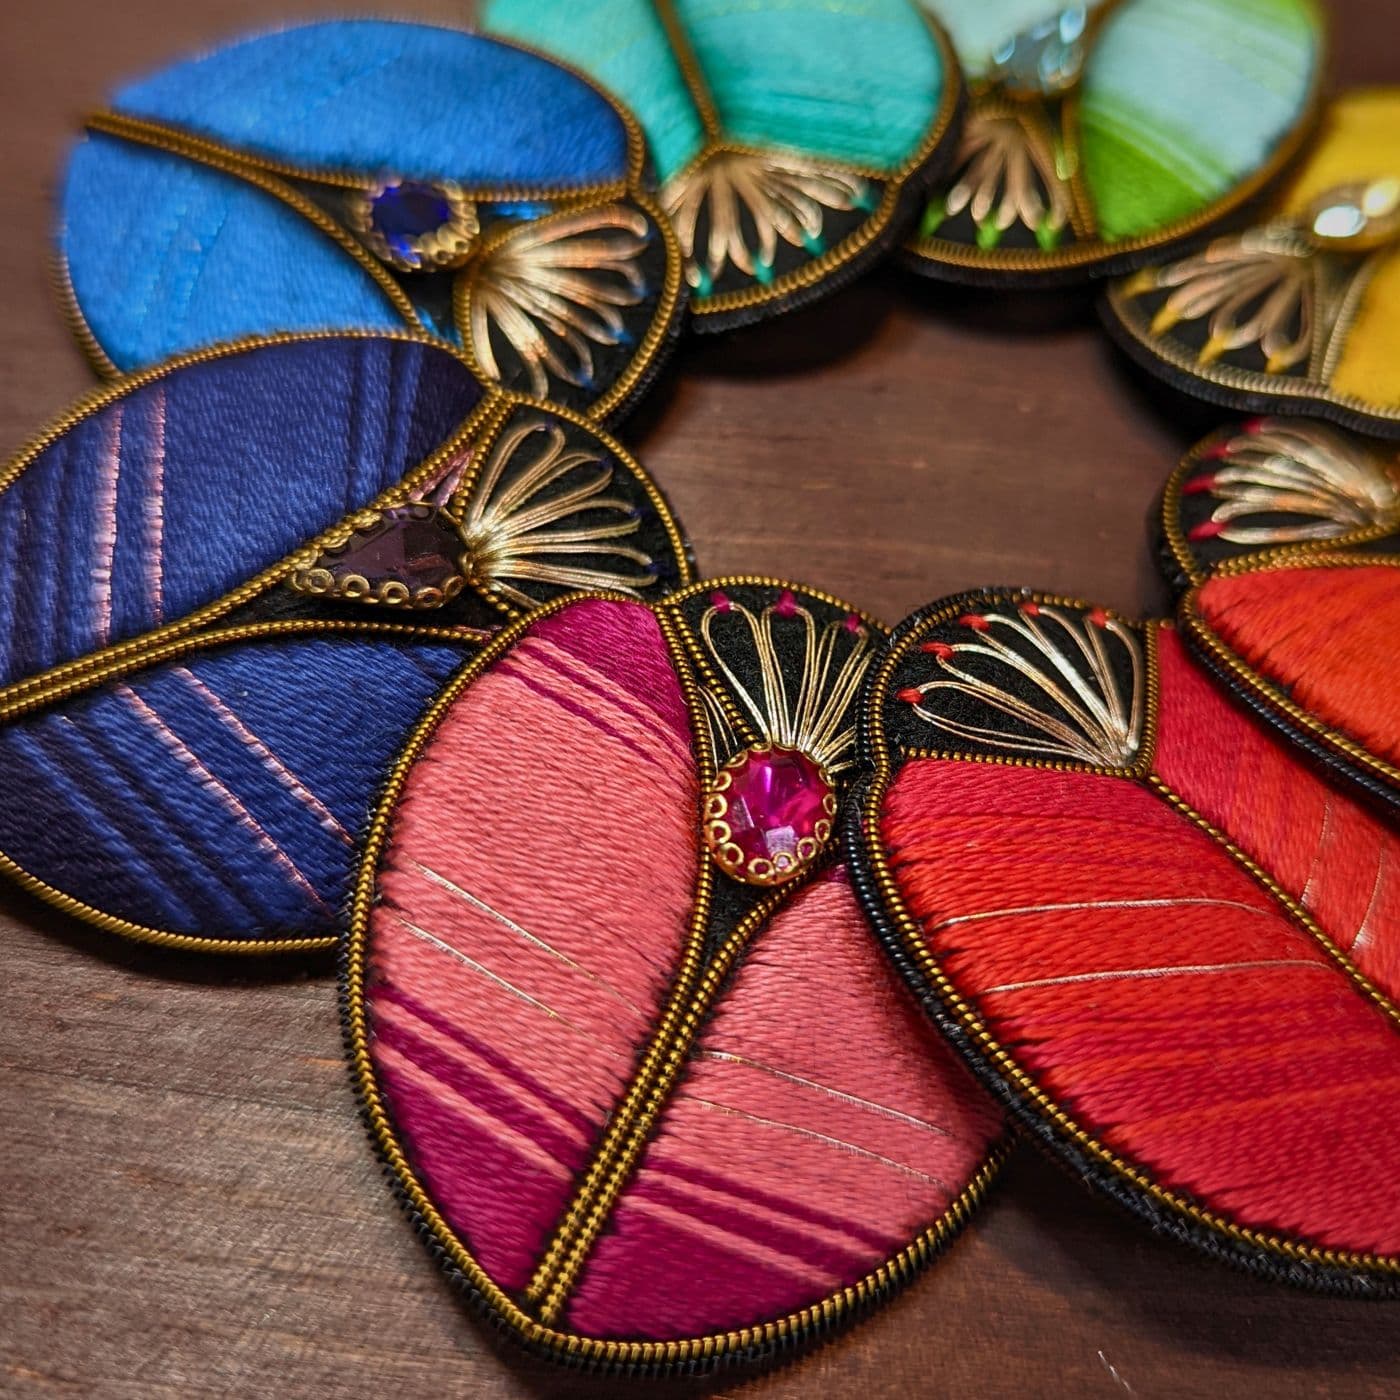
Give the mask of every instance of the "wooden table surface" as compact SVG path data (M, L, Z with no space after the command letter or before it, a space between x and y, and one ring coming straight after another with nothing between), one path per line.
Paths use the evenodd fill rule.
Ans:
M327 964L263 970L144 950L84 931L6 888L0 898L0 1392L7 1394L178 1395L615 1396L624 1385L559 1374L496 1348L435 1272L393 1202L361 1129L342 1062L332 974ZM1145 512L1181 448L1212 423L1145 390L1101 339L1085 306L1058 298L1035 304L957 293L887 270L780 324L686 347L652 397L622 429L679 507L707 570L772 572L816 583L892 621L933 597L975 584L1031 583L1140 613L1163 605L1146 552ZM1316 1299L1238 1276L1147 1235L1025 1148L962 1243L888 1309L797 1364L756 1379L667 1385L670 1394L880 1396L1375 1396L1400 1394L1400 1314L1392 1307ZM257 23L346 9L344 0L11 0L0 7L0 225L8 230L0 291L0 452L16 446L90 382L49 296L45 258L57 172L77 119L116 81ZM1337 0L1337 81L1400 81L1396 0ZM451 22L466 13L459 3L394 0L394 12Z

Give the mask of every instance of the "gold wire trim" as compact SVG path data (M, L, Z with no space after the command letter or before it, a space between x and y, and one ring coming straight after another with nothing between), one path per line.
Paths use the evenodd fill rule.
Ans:
M881 237L899 208L907 180L932 158L948 135L963 96L961 69L951 42L942 26L923 6L915 6L938 47L944 82L939 107L915 152L890 170L875 171L859 165L833 162L834 169L865 175L883 183L879 202L866 219L836 245L809 262L773 279L771 283L692 297L691 312L698 319L762 307L811 288L860 255ZM768 157L774 152L726 141L704 75L692 52L670 0L652 0L670 39L672 52L707 135L703 145L668 184L721 153Z
M587 416L607 420L636 389L668 339L683 290L683 260L673 230L646 189L647 149L644 134L632 113L579 68L531 45L492 37L494 41L535 56L571 74L606 102L624 128L627 146L625 179L576 185L459 187L462 198L479 202L557 201L557 212L570 212L589 203L626 199L644 210L659 232L665 251L665 276L655 312L645 334L622 374L589 408ZM173 126L100 111L87 118L87 127L203 163L232 177L242 179L290 206L329 236L368 274L411 328L427 333L427 329L398 284L359 242L326 213L282 182L291 179L359 191L374 183L372 178L357 172L297 166L234 148ZM69 328L97 372L106 378L122 374L89 326L74 291L66 259L59 254L54 274L60 307ZM456 316L467 362L480 379L489 380L472 351L464 319ZM464 280L470 276L470 267L454 279L454 307L468 304ZM490 236L481 246L495 246ZM456 354L464 351L444 341Z
M1124 331L1138 345L1172 369L1196 379L1241 393L1264 395L1278 399L1282 405L1291 399L1319 403L1389 422L1400 421L1400 403L1388 406L1334 388L1328 374L1318 378L1271 374L1243 368L1219 361L1207 365L1200 363L1196 352L1177 344L1167 336L1153 335L1150 320L1138 300L1130 291L1131 277L1115 281L1105 291L1104 304ZM1329 347L1341 347L1359 310L1367 280L1363 275L1352 281L1350 293L1327 340Z
M106 932L118 934L131 940L183 951L256 956L326 950L339 942L338 934L274 939L209 937L178 933L129 921L107 913L34 876L7 854L0 850L0 874L60 912ZM109 676L107 680L199 650L284 636L329 635L365 635L472 644L488 640L490 635L477 629L343 620L289 620L222 629L172 640L164 648Z
M649 474L623 445L603 429L591 415L511 391L494 389L493 394L507 410L489 424L473 439L474 449L471 460L447 508L447 513L461 526L468 516L473 495L481 478L488 471L493 450L516 410L532 410L583 429L632 475L661 522L677 568L679 587L687 587L694 579L694 570L688 556L685 538L664 496ZM477 588L478 595L508 618L517 618L530 609L519 607L500 591Z
M624 195L629 203L643 211L664 246L665 273L657 303L645 333L623 372L604 393L589 405L587 417L607 421L633 393L642 377L650 373L671 332L684 286L684 260L673 228L650 193L634 187ZM453 281L453 317L462 342L462 353L479 378L490 381L491 377L483 370L472 332L473 304L478 278L491 253L518 231L504 225L483 239L472 262ZM543 224L554 218L576 214L593 207L593 204L564 204L538 222Z
M710 1361L830 1325L892 1285L905 1282L945 1246L979 1204L1010 1151L1006 1138L995 1144L962 1192L915 1240L855 1283L783 1318L740 1329L672 1341L602 1340L560 1330L527 1311L495 1283L448 1225L417 1178L397 1138L375 1077L365 996L369 918L375 903L375 888L393 817L408 774L455 700L535 623L581 600L616 601L651 609L663 630L692 719L693 736L702 785L715 768L687 643L674 631L680 603L704 589L720 587L794 587L781 580L748 574L701 581L652 606L607 591L578 594L552 601L504 629L450 681L415 728L395 764L371 824L352 904L346 960L345 1001L352 1073L373 1138L408 1203L418 1213L455 1268L520 1341L565 1356L616 1365L667 1366L692 1361ZM704 920L714 873L711 861L699 860L696 909L678 967L674 989L624 1100L608 1126L609 1153L600 1147L579 1190L556 1230L548 1256L560 1264L532 1282L531 1297L545 1292L561 1306L590 1242L607 1219L601 1203L614 1201L645 1144L649 1126L665 1106L665 1085L674 1082L709 1004L685 1006L686 989L696 987L703 965ZM709 977L723 959L732 965L751 933L752 914L733 929L706 971L704 994L712 1000L724 979ZM848 606L829 595L803 588L807 595L842 608ZM776 908L798 885L767 897ZM676 1028L669 1040L664 1027Z
M917 262L939 263L972 271L1015 273L1091 268L1098 263L1147 251L1193 237L1247 204L1275 180L1276 176L1300 153L1310 137L1328 88L1332 57L1330 25L1315 0L1308 0L1317 39L1316 56L1310 81L1296 120L1264 163L1219 199L1188 216L1143 234L1116 241L1072 244L1050 252L1026 249L987 250L942 239L913 237L904 244L906 253ZM1063 100L1062 121L1066 149L1075 152L1073 179L1077 201L1085 211L1092 209L1083 181L1079 138L1078 89Z
M101 648L0 688L0 722L99 684L112 669L161 646L166 640L199 630L309 565L346 528L344 519L323 530L281 560L229 592L182 617L142 635ZM42 430L0 469L0 493L4 492L44 449L88 416L133 391L184 368L268 346L338 339L382 339L426 345L462 359L452 347L433 337L406 332L353 330L291 333L247 337L179 355L93 391ZM417 488L480 433L488 434L521 400L484 385L482 400L430 455L362 509L376 511L411 502Z
M1400 1257L1321 1248L1236 1224L1157 1184L1144 1169L1115 1153L1066 1114L996 1038L946 974L925 941L920 923L906 906L879 836L880 808L896 771L885 732L883 710L895 669L926 630L952 614L951 610L920 621L888 653L871 679L870 735L874 776L861 808L863 847L884 908L903 945L928 984L982 1055L1057 1132L1114 1174L1173 1211L1228 1238L1283 1257L1323 1265L1400 1275ZM1147 778L1149 786L1200 829L1213 837L1342 967L1381 1010L1400 1020L1400 1013L1357 972L1307 915L1238 849L1164 783L1145 774L1129 775L1123 770L1096 770L1079 765L1035 763L1013 758L995 760L1014 766L1100 771L1110 776ZM973 756L952 752L932 755L899 747L900 763L927 756L967 762ZM1035 601L1082 608L1090 606L1079 600L1030 594ZM1150 648L1150 689L1155 699L1158 683L1155 647Z
M1225 428L1208 435L1187 452L1170 475L1162 495L1161 518L1162 533L1174 560L1184 576L1193 584L1203 583L1215 570L1203 565L1194 552L1181 524L1184 482L1202 468L1211 449L1236 435L1236 428ZM1389 536L1397 530L1393 524L1379 523L1321 540L1290 542L1240 554L1229 559L1232 572L1303 559L1315 554L1333 554ZM1282 420L1286 426L1304 426L1307 420Z

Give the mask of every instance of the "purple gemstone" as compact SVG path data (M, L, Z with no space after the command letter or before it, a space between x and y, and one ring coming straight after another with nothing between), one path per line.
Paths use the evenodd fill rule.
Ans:
M403 254L412 253L415 242L451 223L453 216L448 198L439 187L427 183L407 181L387 186L373 198L371 205L371 222L373 227L396 252Z
M345 546L323 553L316 566L327 569L339 583L352 576L363 577L375 591L387 583L400 583L413 593L425 588L445 588L460 576L457 560L462 551L462 541L450 519L426 503L386 509L376 524L355 532Z

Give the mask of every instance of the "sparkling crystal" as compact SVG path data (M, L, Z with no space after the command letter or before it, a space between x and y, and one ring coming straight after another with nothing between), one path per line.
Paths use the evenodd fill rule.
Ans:
M385 186L371 201L371 224L396 253L410 254L416 241L440 230L452 222L452 209L445 192L436 186L428 183L406 181Z
M1336 187L1325 192L1312 203L1306 216L1308 234L1317 247L1362 252L1377 248L1400 238L1400 177L1390 177Z
M725 872L738 881L761 885L782 884L798 875L818 856L830 837L836 808L835 790L819 764L802 751L777 745L759 745L741 752L722 769L706 798L704 834L707 844Z
M433 590L445 601L461 589L463 581L457 562L464 546L453 522L437 508L424 502L383 510L374 521L356 529L345 544L323 552L314 565L302 590L340 597L393 604L424 606L424 590Z
M1078 82L1086 54L1085 35L1088 5L1072 5L1012 36L993 52L989 77L1003 92L1016 97L1053 97L1067 92Z

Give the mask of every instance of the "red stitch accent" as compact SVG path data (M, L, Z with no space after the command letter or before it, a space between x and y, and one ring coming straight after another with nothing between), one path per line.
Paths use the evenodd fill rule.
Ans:
M989 630L989 623L985 617L974 614L965 614L957 619L958 625L966 627L979 632L985 632Z
M1102 628L1106 626L1109 620L1107 612L1102 607L1095 607L1088 612L1088 621L1096 627Z
M1243 423L1241 431L1246 434L1255 435L1267 430L1270 421L1264 417L1254 417Z
M1233 438L1226 438L1199 454L1202 460L1216 461L1228 458L1233 450Z
M1041 611L1040 606L1031 600L1020 604L1020 611L1027 616L1035 617L1040 615Z
M922 691L914 688L905 688L897 692L896 697L901 702L912 705L920 704L924 698Z
M846 630L857 636L864 634L865 630L864 625L860 618L857 614L851 613L846 618L844 624Z
M1213 520L1207 520L1191 528L1186 538L1191 541L1201 541L1214 538L1222 533L1225 528L1224 524Z
M774 611L779 617L790 618L796 615L797 609L797 603L794 595L791 590L782 590L774 607Z
M717 590L711 593L710 598L711 606L721 613L726 613L730 611L731 605L730 601L727 596L723 591Z
M944 642L932 641L922 644L921 649L924 653L930 654L941 660L946 660L954 654L954 647Z
M1191 478L1184 482L1181 489L1183 494L1188 495L1212 492L1216 487L1218 478L1212 473Z

